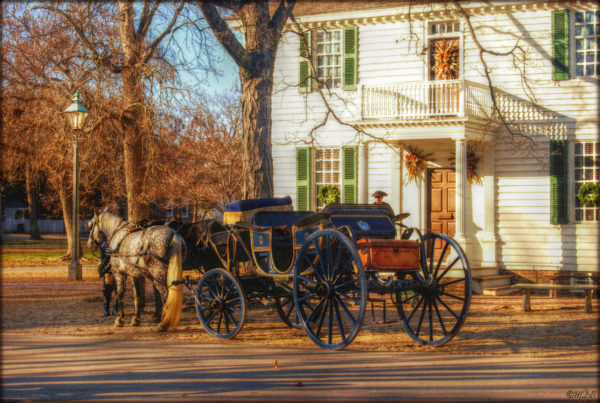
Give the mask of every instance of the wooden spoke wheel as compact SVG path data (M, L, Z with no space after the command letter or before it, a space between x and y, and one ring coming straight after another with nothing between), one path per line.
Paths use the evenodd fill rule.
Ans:
M232 338L240 331L244 323L246 315L247 305L244 291L239 281L227 271L220 268L208 270L199 281L196 292L196 309L200 321L208 333L218 338Z
M335 350L345 347L356 337L362 323L367 303L368 292L365 272L354 243L347 236L336 230L327 229L316 232L309 237L299 251L294 270L293 295L298 317L309 337L318 345L324 348Z
M274 301L278 313L281 319L287 326L292 327L297 329L301 329L302 325L298 317L293 298L293 291L291 286L284 283L280 286L290 293L283 296L276 297Z
M471 275L469 263L464 252L458 243L448 236L434 233L423 236L422 251L423 255L421 269L414 277L420 285L409 291L401 290L396 293L398 311L408 334L416 341L423 345L438 346L443 345L456 335L464 323L469 308L471 297Z

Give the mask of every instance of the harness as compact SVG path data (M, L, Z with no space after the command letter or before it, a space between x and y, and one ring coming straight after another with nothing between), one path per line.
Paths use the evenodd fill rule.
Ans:
M149 256L168 266L169 260L167 257L158 256L147 248L134 255L123 255L118 253L121 244L127 236L135 232L141 231L145 232L148 227L142 228L139 226L134 226L126 221L122 221L113 232L108 240L106 240L107 245L104 251L105 255L109 258L112 256L119 258L124 264L137 270L139 274L150 281L152 280L149 276L144 274L142 268L136 264L131 262L126 259L127 258ZM166 243L170 244L175 234L174 230L171 230L170 235ZM120 239L116 237L118 233L122 233L126 227L127 232L123 233ZM117 244L113 247L110 246L114 239L117 239ZM97 247L102 245L95 240L93 240ZM92 232L97 223L95 221L92 228ZM104 268L104 273L111 269Z

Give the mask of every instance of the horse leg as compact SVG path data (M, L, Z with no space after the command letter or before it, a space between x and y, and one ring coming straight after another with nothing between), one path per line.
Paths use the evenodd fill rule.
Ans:
M115 279L117 288L115 296L115 305L118 310L114 325L117 327L122 327L124 320L123 298L125 291L125 285L126 277L121 273L115 273Z
M155 304L155 314L154 312L153 319L154 323L159 323L162 317L162 308L163 302L162 297L159 291L156 286L157 285L153 285L153 289Z
M133 287L132 287L134 299L134 314L131 321L132 326L140 326L140 309L144 309L141 306L141 296L144 292L143 287L144 283L136 280L140 279L132 278Z

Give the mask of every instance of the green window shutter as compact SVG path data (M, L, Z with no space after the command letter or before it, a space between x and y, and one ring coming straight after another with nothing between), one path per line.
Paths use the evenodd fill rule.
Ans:
M342 203L347 204L357 204L358 169L357 171L357 146L350 146L348 147L342 147Z
M304 33L304 41L301 39L299 42L299 53L300 57L299 64L299 88L300 92L312 92L312 85L311 72L309 60L311 56L310 52L312 47L312 35L310 31ZM306 52L305 41L309 49L309 53Z
M343 29L343 69L342 86L344 90L355 90L357 86L357 61L358 57L357 46L357 26L348 26Z
M302 211L310 211L310 185L311 171L310 148L306 147L301 147L296 149L296 209Z
M559 80L570 79L569 68L569 10L564 10L554 10L552 13L552 61L553 75L554 79Z
M569 168L568 147L568 141L564 141L552 140L550 144L550 179L551 193L550 208L551 224L565 224L569 222L569 187L568 172Z

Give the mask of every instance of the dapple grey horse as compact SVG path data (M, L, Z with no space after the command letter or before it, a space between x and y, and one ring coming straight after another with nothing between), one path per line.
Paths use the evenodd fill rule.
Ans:
M186 244L180 235L172 229L163 225L152 226L145 229L141 229L117 216L105 211L99 214L95 214L88 224L90 230L88 245L92 250L107 241L107 251L111 254L110 261L117 285L116 302L118 309L118 315L115 322L115 326L123 326L124 316L123 303L126 275L135 278L145 278L151 281L160 294L160 298L155 301L158 313L162 305L162 318L158 329L162 331L173 329L179 322L182 308L183 292L181 283L182 275L182 266L186 253ZM140 322L140 297L137 289L133 286L134 300L134 316L131 323L136 327Z

